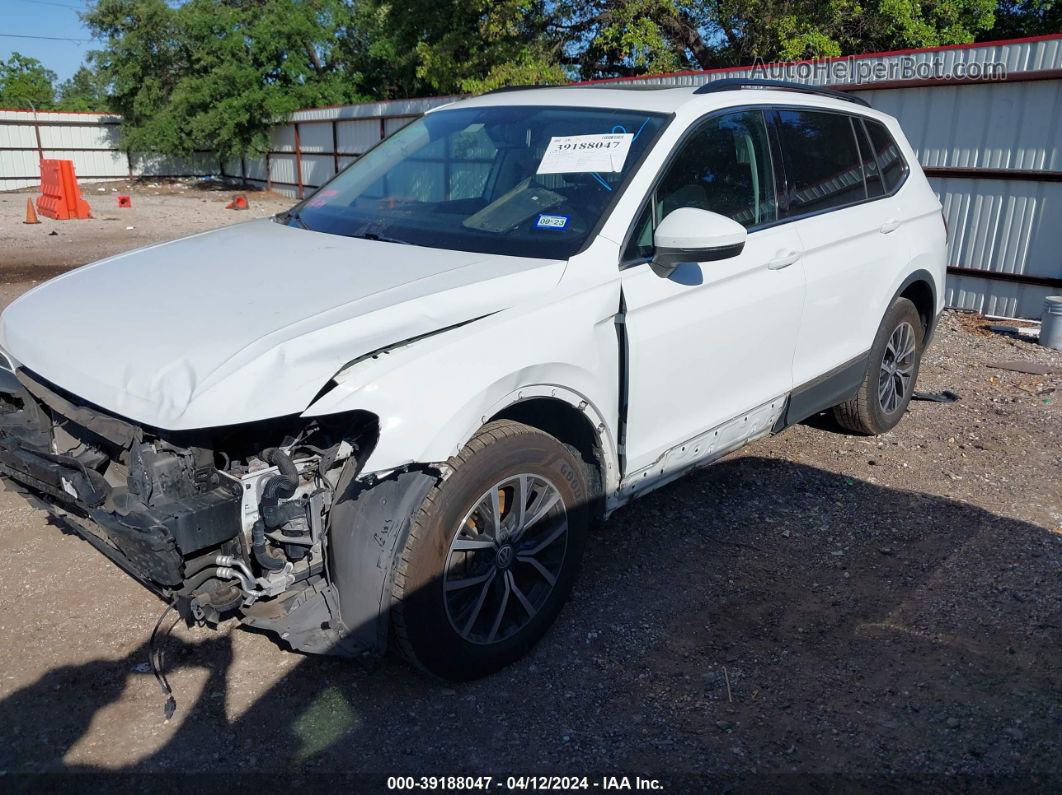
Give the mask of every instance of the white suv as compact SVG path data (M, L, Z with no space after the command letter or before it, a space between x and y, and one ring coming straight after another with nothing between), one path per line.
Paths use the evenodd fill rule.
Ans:
M416 664L443 677L473 679L520 657L549 628L572 585L589 528L629 500L748 443L831 407L840 423L856 433L882 433L898 423L912 394L922 352L942 307L946 237L940 207L896 121L853 98L821 89L720 80L700 88L572 87L498 92L435 109L381 143L289 213L118 256L68 273L23 295L2 316L0 472L30 500L63 518L99 549L194 620L213 624L231 617L276 633L296 649L375 659L392 639Z

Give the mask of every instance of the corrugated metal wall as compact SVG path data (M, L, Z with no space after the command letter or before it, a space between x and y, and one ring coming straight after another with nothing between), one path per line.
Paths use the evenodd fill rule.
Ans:
M39 162L40 157L73 160L78 179L86 181L125 179L131 176L201 176L219 173L219 162L211 153L202 153L186 158L153 155L127 154L120 146L119 133L120 117L107 114L45 111L37 113L24 111L0 110L0 191L39 186Z
M269 152L261 158L247 158L225 164L225 175L248 179L295 198L317 188L378 142L431 108L454 101L455 97L428 98L399 100L297 111L288 122L273 128Z

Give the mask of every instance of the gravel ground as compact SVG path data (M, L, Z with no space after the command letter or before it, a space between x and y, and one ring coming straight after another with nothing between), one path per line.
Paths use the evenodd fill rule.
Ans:
M988 331L978 318L948 313L923 366L920 389L959 392L958 404L915 403L897 430L875 439L846 436L823 416L759 443L624 508L590 540L581 578L558 623L528 659L489 679L458 687L427 680L393 659L370 673L339 660L289 654L264 635L230 627L219 630L176 628L165 661L180 707L164 722L160 692L146 665L147 638L163 605L75 536L65 534L10 493L0 494L0 768L7 776L42 771L281 771L403 774L637 774L663 777L676 792L709 781L716 789L1058 789L1062 770L1062 354ZM1023 359L1053 368L1050 375L1027 375L988 365Z

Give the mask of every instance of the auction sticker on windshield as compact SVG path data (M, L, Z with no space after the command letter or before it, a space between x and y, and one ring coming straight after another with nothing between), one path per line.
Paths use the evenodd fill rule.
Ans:
M617 173L622 171L634 136L630 133L610 133L585 135L552 137L537 170L538 174L584 173L591 172Z

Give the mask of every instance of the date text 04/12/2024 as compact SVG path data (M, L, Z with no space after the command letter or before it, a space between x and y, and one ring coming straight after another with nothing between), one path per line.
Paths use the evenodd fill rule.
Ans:
M558 791L581 790L620 791L661 791L665 788L658 779L626 776L604 776L597 778L582 776L509 776L504 778L489 776L392 776L387 779L387 790L402 791L492 790L515 791Z

